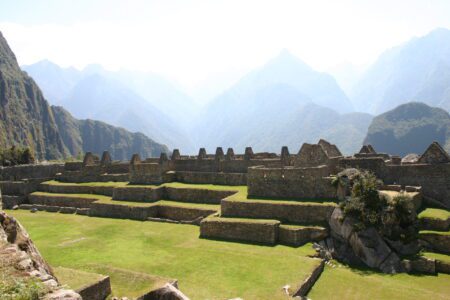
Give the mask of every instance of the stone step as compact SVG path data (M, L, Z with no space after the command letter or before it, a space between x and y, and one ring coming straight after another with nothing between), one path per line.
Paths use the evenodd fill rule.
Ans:
M318 226L311 226L291 225L287 225L281 224L279 228L279 243L282 244L297 247L305 244L309 242L314 242L319 241L325 239L328 235L328 229L324 227Z
M423 230L442 231L446 231L450 230L450 211L442 209L432 208L427 208L418 215L420 223L420 228Z
M426 248L438 253L450 254L450 231L436 231L424 230L419 232L419 239Z
M221 201L221 213L223 217L251 218L260 219L273 219L288 223L307 224L326 224L334 209L337 205L332 202L326 202L322 203L316 202L310 202L292 201L249 199L245 200L239 199L232 199L228 198Z
M423 253L423 256L427 258L433 259L435 260L436 268L436 272L450 274L450 255L434 253L432 252L427 252Z

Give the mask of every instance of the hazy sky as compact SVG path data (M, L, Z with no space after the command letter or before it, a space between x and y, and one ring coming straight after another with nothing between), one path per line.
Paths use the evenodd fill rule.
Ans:
M176 80L189 89L210 78L227 78L234 74L240 74L262 64L285 48L318 70L327 70L344 62L350 62L357 65L368 65L385 49L401 43L415 36L423 35L437 27L450 28L450 0L430 0L316 1L287 0L267 1L260 0L192 1L185 0L175 1L164 0L158 1L76 0L0 0L0 27L21 64L30 64L46 58L64 66L73 65L80 68L90 63L99 63L110 69L127 68L156 72Z

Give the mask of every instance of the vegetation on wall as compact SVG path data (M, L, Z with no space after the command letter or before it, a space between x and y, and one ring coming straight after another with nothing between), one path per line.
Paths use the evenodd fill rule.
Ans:
M392 240L399 240L407 242L417 238L418 231L417 222L417 215L413 203L410 198L402 194L391 199L381 195L378 191L383 183L372 173L366 171L357 174L352 180L351 195L341 202L340 206L343 211L345 216L352 217L356 222L353 227L357 230L362 230L371 227L376 228L383 236Z
M33 151L29 148L17 147L13 146L9 148L0 148L0 165L3 166L11 166L23 164L27 164L34 163L35 159Z

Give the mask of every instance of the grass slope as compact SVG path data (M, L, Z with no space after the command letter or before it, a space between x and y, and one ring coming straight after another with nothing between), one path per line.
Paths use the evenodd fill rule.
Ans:
M26 211L7 211L24 225L41 252L51 265L110 275L114 295L136 296L148 288L147 281L137 280L135 286L133 277L125 274L146 274L178 279L181 290L193 299L226 299L238 297L245 299L287 299L281 288L287 284L293 287L301 283L317 262L305 256L314 253L310 245L294 248L279 245L273 247L199 239L198 226L99 218L39 212L34 214ZM122 276L118 276L116 270L122 270Z
M395 299L399 300L420 299L449 299L450 291L450 274L440 274L433 276L400 274L392 275L378 273L371 271L351 269L345 266L337 264L334 268L326 266L325 270L308 295L309 299L337 299L356 300Z

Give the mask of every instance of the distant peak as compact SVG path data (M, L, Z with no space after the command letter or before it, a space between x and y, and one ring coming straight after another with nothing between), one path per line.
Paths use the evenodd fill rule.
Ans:
M299 58L291 53L288 49L285 48L281 50L279 54L268 62L268 65L294 65L301 66L305 68L311 69L308 65Z

